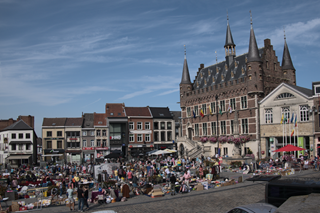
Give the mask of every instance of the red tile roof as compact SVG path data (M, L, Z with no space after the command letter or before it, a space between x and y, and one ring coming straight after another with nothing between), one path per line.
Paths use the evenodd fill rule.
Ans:
M129 116L149 116L151 117L150 111L149 111L148 107L125 107L126 115Z
M124 103L107 103L106 106L106 113L107 117L126 117L126 115L124 111L125 105Z
M106 117L105 113L94 113L94 126L106 126Z
M80 126L82 127L83 122L83 118L81 117L77 118L67 118L66 121L65 126Z

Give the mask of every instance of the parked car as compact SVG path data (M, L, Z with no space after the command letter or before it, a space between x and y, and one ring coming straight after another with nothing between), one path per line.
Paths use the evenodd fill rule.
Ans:
M227 213L272 213L276 211L277 209L278 208L270 204L262 203L253 203L255 204L250 204L241 206L234 208L233 209L226 212Z

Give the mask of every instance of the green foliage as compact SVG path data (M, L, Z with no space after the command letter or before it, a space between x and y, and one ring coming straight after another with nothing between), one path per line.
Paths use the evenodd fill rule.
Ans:
M243 164L242 163L241 161L233 161L232 163L231 161L231 166L234 167L239 167Z

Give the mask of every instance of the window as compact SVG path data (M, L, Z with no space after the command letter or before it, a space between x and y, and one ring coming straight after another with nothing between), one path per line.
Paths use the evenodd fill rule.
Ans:
M101 147L101 140L99 138L97 141L97 147Z
M211 122L211 133L212 135L216 135L216 122Z
M247 108L247 97L246 96L242 96L241 99L241 108L243 109Z
M159 123L158 122L154 122L154 129L159 129Z
M102 136L106 136L106 130L102 130Z
M23 144L19 144L19 146L18 144L19 150L23 150Z
M101 131L99 130L96 131L97 136L101 136Z
M248 134L248 119L242 119L242 133L244 134Z
M11 146L11 150L16 150L16 144L12 144Z
M172 133L173 132L169 131L167 133L167 141L172 141Z
M165 129L165 122L161 122L161 129Z
M52 131L47 131L47 137L52 137Z
M230 99L230 105L232 110L235 110L236 108L235 98L231 98L233 99Z
M228 148L226 147L224 147L223 150L224 155L228 155Z
M95 146L94 141L94 140L89 141L91 142L91 147L94 147Z
M220 109L223 113L225 110L225 101L223 100L224 101L220 101Z
M154 132L154 141L160 141L159 138L159 132Z
M87 136L87 132L85 131L83 131L82 134L82 136Z
M103 147L107 147L107 144L106 139L103 139L102 141L102 145Z
M14 133L12 133L11 136L12 139L16 139L16 134Z
M26 150L31 150L31 144L26 144Z
M87 141L85 140L83 140L83 147L87 147Z
M62 131L57 131L57 136L60 137L62 136Z
M130 130L134 130L134 122L129 122L129 128Z
M145 129L150 129L150 122L145 122Z
M138 134L137 136L137 140L138 142L142 142L142 134Z
M52 149L52 141L47 141L47 149Z
M203 123L202 126L202 132L203 134L201 135L206 136L207 136L207 123Z
M215 154L218 154L218 147L215 147Z
M225 121L221 121L220 124L221 128L220 126L221 130L221 134L224 135L226 134L226 122Z
M145 140L146 142L150 142L150 134L146 134L145 136Z
M187 107L187 117L191 117L191 111L190 107Z
M197 117L198 115L198 106L194 106L194 112Z
M161 141L166 141L165 134L166 132L165 131L161 131Z
M129 134L129 142L134 142L134 135L133 134Z
M320 94L320 86L315 86L315 94Z
M284 123L288 123L290 119L290 108L288 107L282 107L283 122Z
M199 136L199 124L195 124L195 136Z
M23 139L23 133L19 133L19 139Z
M203 114L206 115L207 113L207 111L206 104L202 104L202 106Z
M167 122L167 129L171 130L172 126L172 123L171 122Z
M283 99L294 98L294 95L290 93L283 93L279 95L278 94L277 99Z
M30 139L30 133L26 133L26 139Z
M215 102L212 102L211 105L211 112L209 112L213 114L214 112L215 114L216 106Z
M91 131L91 136L94 136L95 132L93 131Z
M273 114L272 109L265 109L265 122L266 124L273 123Z
M137 129L140 129L141 131L142 127L142 122L137 122Z
M304 106L300 106L300 121L309 121L308 106L309 105L302 105Z
M230 122L230 130L231 134L234 134L234 122L232 119Z
M57 141L57 147L58 149L62 149L62 141Z

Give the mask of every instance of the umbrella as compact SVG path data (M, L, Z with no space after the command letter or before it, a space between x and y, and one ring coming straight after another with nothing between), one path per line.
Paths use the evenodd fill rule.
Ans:
M286 152L295 151L299 151L306 150L306 149L295 146L289 144L289 145L283 147L277 150L273 151L274 152Z
M165 149L164 151L170 152L171 153L178 152L175 150Z

